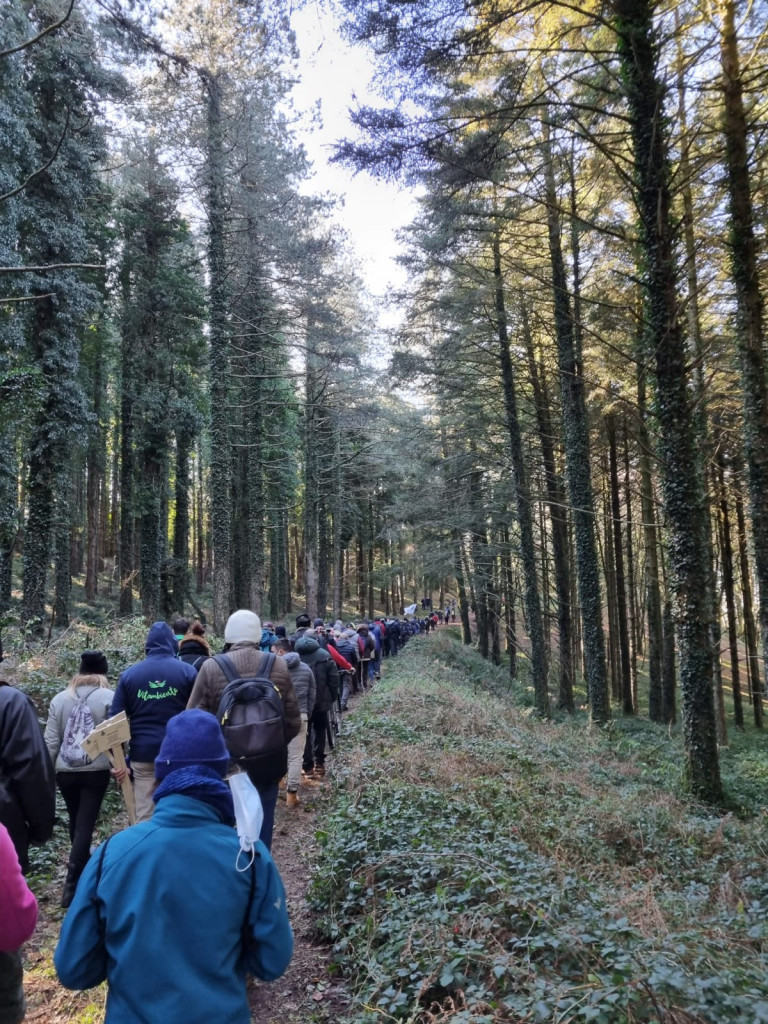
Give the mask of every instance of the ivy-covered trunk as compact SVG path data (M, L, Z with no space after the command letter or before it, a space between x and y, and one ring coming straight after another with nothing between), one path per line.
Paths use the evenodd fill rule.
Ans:
M654 354L656 375L656 403L661 435L660 452L664 468L663 494L670 535L670 581L676 604L676 634L680 658L680 675L683 703L686 783L695 796L711 802L722 798L712 686L713 670L709 631L709 605L708 524L695 421L689 398L688 360L679 314L669 179L670 171L663 111L664 90L657 72L657 56L651 0L613 0L623 85L628 105L633 146L636 200L640 216L640 241L646 297L648 350Z
M591 475L589 434L583 371L576 341L562 247L554 169L546 126L544 152L548 236L552 278L567 476L575 543L585 669L591 715L594 721L602 724L611 718L606 666L601 589L595 530L595 511Z
M517 519L520 532L520 549L525 587L525 597L531 652L532 678L536 711L543 716L549 716L548 671L548 646L545 635L538 582L532 499L524 453L523 439L519 421L515 376L510 351L498 229L493 236L493 256L496 327L506 418L507 433L515 490Z
M753 544L759 599L759 615L764 661L768 678L768 384L766 372L763 297L761 290L754 212L751 195L748 134L735 21L735 3L731 0L720 0L721 30L721 52L725 148L730 214L730 251L737 303L737 334L740 358L744 409L743 434L748 474Z
M552 555L557 605L559 673L558 707L571 713L574 709L573 689L574 669L574 628L571 596L573 583L569 547L565 484L556 462L554 440L555 436L551 401L546 379L537 359L526 306L521 304L521 314L523 326L523 339L527 351L529 372L543 463L551 529Z
M611 517L614 549L615 583L617 601L616 610L618 637L620 676L620 689L623 712L630 715L634 713L630 652L626 578L624 566L624 548L622 536L615 415L612 411L606 418L606 429L608 444L611 505Z
M210 374L210 431L211 437L210 482L213 562L213 608L214 628L221 633L232 608L232 533L231 454L229 428L229 358L230 352L225 231L226 223L225 185L226 177L225 136L221 103L221 83L218 75L207 75L204 80L207 96L206 180L206 202L208 222L208 239Z
M186 430L182 424L176 432L175 499L175 512L173 526L172 555L173 561L173 604L176 611L183 612L189 589L189 547L190 525L190 459L194 443L194 437L191 431Z

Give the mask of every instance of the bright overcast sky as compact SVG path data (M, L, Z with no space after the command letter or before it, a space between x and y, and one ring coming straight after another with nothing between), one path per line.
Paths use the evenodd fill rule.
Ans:
M333 13L321 0L315 0L294 11L291 18L301 56L300 64L301 82L293 89L297 110L309 110L320 100L323 125L303 139L316 171L310 187L314 191L328 191L344 197L344 205L336 216L347 231L360 257L360 271L371 293L385 296L391 289L404 284L404 271L394 262L398 251L395 232L414 218L416 211L412 196L407 192L363 173L355 175L348 169L330 162L334 142L350 133L349 108L355 106L355 96L363 104L370 100L371 59L364 48L350 46L341 39Z

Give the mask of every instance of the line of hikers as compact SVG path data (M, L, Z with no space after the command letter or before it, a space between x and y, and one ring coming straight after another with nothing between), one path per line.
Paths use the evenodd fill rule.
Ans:
M382 658L396 656L410 636L433 627L432 621L381 619L347 626L299 615L292 635L245 609L234 612L225 624L223 653L213 654L201 622L155 622L148 631L144 659L122 671L114 691L109 687L107 659L101 651L84 651L77 674L51 702L44 737L29 697L7 683L0 683L0 778L15 781L0 790L0 1024L17 1024L24 1016L21 960L18 948L34 928L35 901L25 882L29 844L46 842L54 828L56 785L66 806L71 847L61 901L68 912L54 959L60 979L69 988L86 988L108 979L107 1024L117 1022L248 1021L245 970L265 980L279 976L290 961L292 942L280 877L269 855L280 783L284 780L287 807L297 807L300 783L323 779L333 718L347 708L350 694L363 691L380 676ZM111 838L91 856L93 834L110 778L124 779L103 754L90 761L79 742L106 719L123 711L129 720L128 769L136 801L137 825ZM193 933L198 926L208 948L229 950L212 979L189 981L200 968L182 940L171 954L173 943ZM235 814L233 796L223 779L234 768L245 772L259 798L258 812ZM169 876L158 868L176 855L186 868ZM242 848L250 851L249 871L233 866ZM134 933L130 922L148 922L151 940ZM169 955L179 969L178 978L159 966ZM215 853L215 835L221 850L236 852L233 863ZM211 915L219 917L219 938L209 934ZM245 837L243 820L259 823ZM233 1014L221 1016L229 999ZM204 889L215 907L199 897ZM169 999L156 997L160 986Z

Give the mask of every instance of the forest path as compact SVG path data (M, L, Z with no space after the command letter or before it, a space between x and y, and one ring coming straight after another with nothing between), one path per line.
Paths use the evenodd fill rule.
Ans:
M282 977L269 984L251 980L249 984L249 999L253 1020L259 1024L305 1024L336 1021L343 1015L348 1005L349 997L343 982L329 974L329 965L332 958L330 948L317 937L313 912L306 899L313 866L317 855L316 830L322 826L323 798L328 782L306 782L302 780L299 793L300 803L299 808L287 809L282 791L277 806L272 848L272 855L284 883L291 922L294 934L294 952L290 965ZM330 776L333 771L333 756L332 752L325 762ZM350 700L350 714L354 714L354 705L361 698L354 696Z

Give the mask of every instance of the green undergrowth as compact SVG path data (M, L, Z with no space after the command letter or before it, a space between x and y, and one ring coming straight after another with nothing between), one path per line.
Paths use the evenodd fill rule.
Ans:
M740 814L718 812L687 802L679 792L680 738L646 722L621 720L604 729L589 728L586 720L541 722L530 715L525 689L510 690L509 678L445 636L410 641L403 656L387 663L385 679L357 706L336 757L334 790L320 831L321 857L312 882L311 898L323 937L332 942L337 967L357 997L349 1021L489 1024L500 1021L701 1024L768 1022L768 816L757 798L766 768L764 749L745 743L726 752L724 772Z

